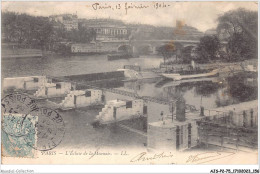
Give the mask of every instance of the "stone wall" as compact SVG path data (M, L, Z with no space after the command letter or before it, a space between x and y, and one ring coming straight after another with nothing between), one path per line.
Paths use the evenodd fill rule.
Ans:
M30 90L38 89L40 86L44 85L47 81L47 80L46 76L32 76L28 77L20 77L8 78L4 78L3 83L3 89L6 90L9 88L19 89Z

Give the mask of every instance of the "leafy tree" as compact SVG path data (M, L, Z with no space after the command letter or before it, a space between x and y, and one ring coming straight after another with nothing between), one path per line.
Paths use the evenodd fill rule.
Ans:
M220 86L220 84L211 82L201 81L203 82L200 82L196 83L196 86L195 91L197 95L206 96L204 97L209 97L211 94L216 93Z
M40 48L45 49L52 41L51 37L52 37L53 28L51 24L49 23L48 18L42 17L35 17L25 14L21 14L10 12L6 12L2 14L2 29L5 36L5 41L8 42L12 42L17 43L20 45L30 45L35 47L39 46Z
M229 57L228 59L232 61L236 60L240 60L252 58L256 58L257 56L257 45L258 29L257 31L258 19L257 12L255 11L251 11L240 8L241 9L230 11L228 12L218 18L219 23L217 29L218 33L220 36L224 36L227 40L228 41L227 50Z
M244 82L247 77L243 74L238 74L231 77L228 77L227 81L228 83L229 89L228 87L229 93L233 98L239 100L237 101L243 102L257 99L257 95L258 91L257 87L254 87L250 85L245 84ZM251 77L252 79L252 76Z
M193 46L186 46L188 47L184 47L182 50L182 55L181 53L182 57L181 55L183 63L190 63L190 62L192 59L192 54L191 56L192 52L192 49L195 47Z
M213 60L217 59L217 56L219 51L221 47L220 42L217 36L215 35L211 35L213 36L205 36L200 39L200 43L198 45L198 52L199 56L197 61L203 63L205 63L211 60Z
M257 51L256 47L257 43L252 41L250 38L241 33L234 33L228 40L227 48L228 56L228 61L238 61L243 60L249 58L254 58Z
M163 56L164 60L164 65L166 61L166 60L170 58L174 55L176 54L176 50L175 46L173 42L170 42L158 48L157 51Z

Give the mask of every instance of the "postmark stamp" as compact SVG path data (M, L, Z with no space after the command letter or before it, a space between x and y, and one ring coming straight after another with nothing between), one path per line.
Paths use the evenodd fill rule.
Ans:
M36 144L37 139L35 125L38 119L37 117L29 115L19 114L9 113L5 113L6 114L3 114L2 124L3 122L2 129L2 136L3 154L4 156L23 157L35 157L36 154L34 149L29 146L28 142L28 138L32 144Z
M1 111L3 116L6 114L21 114L19 115L23 117L16 120L16 117L8 118L7 120L3 120L2 124L2 128L8 135L15 136L24 136L20 133L23 131L17 129L21 129L21 125L22 125L24 120L25 120L27 115L31 112L38 109L37 103L32 99L28 96L24 94L20 93L13 93L7 95L2 99L1 106ZM15 130L10 128L9 124L11 124L12 123L16 123ZM9 130L6 129L9 128Z
M38 108L36 103L35 100L31 99L30 97L25 94L19 93L11 93L13 94L9 94L4 97L1 102L2 109L2 113L12 113L27 114L32 111Z
M24 94L20 93L13 93L5 96L2 100L1 106L2 116L2 138L3 154L4 156L25 157L35 157L35 151L29 146L25 140L25 137L29 137L31 140L31 142L35 144L37 138L35 132L36 130L34 126L38 119L38 118L29 114L32 111L37 109L38 107L35 101L28 96Z
M52 149L58 146L61 142L64 136L65 132L65 125L63 119L60 114L56 111L48 108L40 108L36 110L35 110L29 114L36 115L34 116L38 117L38 121L35 125L37 137L37 146L30 141L32 140L27 137L25 138L29 145L33 148L37 150L43 151L47 151Z
M58 112L48 108L39 108L36 102L26 95L22 94L15 93L5 96L2 100L2 127L3 137L2 135L3 154L4 156L25 157L35 157L35 150L44 151L51 150L60 144L64 135L65 131L65 125L63 120L61 116Z

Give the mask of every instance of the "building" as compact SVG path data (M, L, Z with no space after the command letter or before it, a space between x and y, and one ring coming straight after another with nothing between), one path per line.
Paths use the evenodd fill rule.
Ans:
M219 40L223 41L227 41L227 40L229 37L230 36L226 33L222 32L218 32L217 29L216 29L212 28L214 29L209 29L205 31L205 36L210 36L214 35L218 36Z
M90 43L77 43L71 44L71 53L74 54L79 54L96 53L100 53L113 52L117 52L118 50L118 48L111 44L105 44L101 42L92 42Z
M155 149L169 149L175 151L180 150L184 150L197 146L197 144L198 132L196 122L191 120L187 120L183 122L177 121L176 120L172 122L172 120L168 119L164 121L161 121L163 120L157 122L151 123L148 126L148 148Z
M96 121L102 124L106 124L129 119L135 117L143 116L143 115L147 114L147 108L144 104L144 101L140 99L136 99L134 100L125 101L123 100L114 100L108 101L104 108L102 108L102 110L96 117Z
M62 24L63 27L68 31L74 30L72 29L78 30L78 19L77 15L73 14L63 14L61 15L54 15L49 17L49 20L52 21L56 22L57 24L54 26L61 26L58 24Z
M101 90L93 89L90 89L86 90L80 90L70 91L65 98L60 104L60 105L62 109L66 109L75 108L84 107L96 104L101 104L104 99L103 95Z
M56 97L63 96L69 93L73 87L73 85L71 83L67 82L58 82L56 83L46 83L37 90L34 94L35 97L43 98Z
M147 142L148 144L148 148L153 149L166 149L176 151L180 150L184 150L197 146L198 134L198 127L196 121L197 120L202 118L198 117L194 117L194 115L190 115L186 116L185 109L185 102L181 101L177 101L179 102L176 102L176 117L172 116L172 118L162 118L162 120L155 122L149 123L148 126L148 138Z
M4 78L3 84L3 88L4 90L13 89L33 90L38 89L38 88L46 83L47 83L48 79L47 80L46 76L30 76L28 77L20 77L8 78Z
M94 29L96 33L96 40L99 41L121 40L128 40L129 32L127 27L122 21L111 19L81 19L79 23L80 26L83 27L87 28Z
M209 29L205 31L205 35L217 35L218 34L216 29Z

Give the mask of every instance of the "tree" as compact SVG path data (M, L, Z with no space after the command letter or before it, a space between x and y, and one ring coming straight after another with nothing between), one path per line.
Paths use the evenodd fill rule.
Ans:
M223 37L228 41L227 50L228 55L230 60L234 61L235 60L242 60L246 59L255 58L257 57L257 43L258 33L257 29L258 23L258 19L257 12L255 11L251 11L241 8L237 10L230 11L219 17L218 20L219 23L217 29L219 35Z
M175 54L176 50L175 46L173 42L170 42L166 44L160 47L159 47L157 51L162 55L164 59L164 63L165 65L165 61L171 57Z
M54 21L49 21L48 17L31 16L26 14L22 14L11 12L4 12L2 15L2 29L4 37L4 42L18 43L19 46L27 46L35 48L40 48L43 50L50 49L48 50L54 49L55 45L60 48L59 42L69 41L70 42L88 43L96 39L96 33L94 29L90 29L82 27L79 27L79 30L66 31L62 23Z
M182 50L182 54L181 55L183 64L184 63L190 63L192 59L192 51L194 48L194 46L186 46L188 47L184 47Z
M215 35L211 35L213 36L205 36L200 39L200 43L198 45L198 52L199 56L197 61L203 63L205 63L211 60L213 60L217 59L217 56L221 47L220 42L217 36Z
M27 46L28 45L36 47L38 46L44 49L50 44L53 31L53 28L48 19L49 18L41 17L36 17L25 14L21 14L10 12L6 12L2 14L2 29L5 36L5 41L8 42L12 42L17 43L21 46L23 45Z
M195 93L198 95L208 97L212 94L216 93L220 86L220 84L218 83L216 83L204 81L200 82L197 82L195 86L196 86L195 89Z

